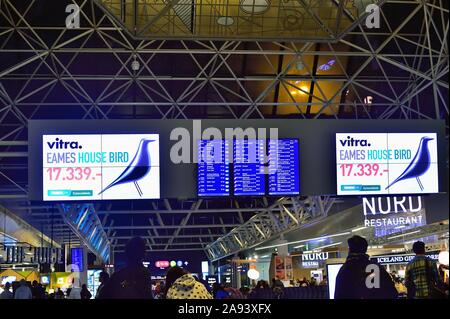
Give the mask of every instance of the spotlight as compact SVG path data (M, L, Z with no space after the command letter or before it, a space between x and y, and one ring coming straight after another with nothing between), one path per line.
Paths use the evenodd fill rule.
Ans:
M138 71L140 68L140 64L138 60L137 61L136 56L134 56L134 59L132 63L131 62L131 67L133 71Z

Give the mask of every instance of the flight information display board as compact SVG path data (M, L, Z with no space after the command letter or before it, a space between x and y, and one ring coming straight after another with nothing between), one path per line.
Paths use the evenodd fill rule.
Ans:
M227 140L198 140L198 196L230 196L230 191L229 144Z
M277 139L279 140L270 139L268 145L269 167L269 175L268 179L269 195L298 195L300 192L299 169L299 143L298 139Z
M437 193L439 190L437 142L437 133L336 133L336 140L337 195L391 194L406 194Z
M63 200L67 201L82 200L140 199L155 199L160 198L160 173L159 150L159 134L82 134L78 135L43 135L42 143L43 147L43 201Z
M234 195L239 196L252 196L265 195L265 174L264 170L265 154L265 140L261 139L249 139L245 140L234 140L233 146L233 167L234 175L233 179L234 185Z

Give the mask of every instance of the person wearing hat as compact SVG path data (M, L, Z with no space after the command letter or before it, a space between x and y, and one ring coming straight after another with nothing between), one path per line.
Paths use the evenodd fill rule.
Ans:
M371 261L367 253L368 244L365 238L356 235L348 239L349 254L344 264L339 271L336 278L335 299L394 299L398 297L398 293L391 277L383 266Z

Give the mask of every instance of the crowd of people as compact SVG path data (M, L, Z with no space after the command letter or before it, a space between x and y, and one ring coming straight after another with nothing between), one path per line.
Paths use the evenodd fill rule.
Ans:
M436 262L425 255L425 244L419 240L413 244L413 251L416 255L408 264L405 271L405 278L403 283L397 276L390 275L384 267L372 261L367 253L368 243L363 237L358 236L354 236L348 239L348 243L349 253L345 263L341 268L336 278L335 299L395 299L399 297L400 283L406 287L405 292L408 298L413 299L429 299L448 298L449 292L448 278L446 283L440 273L439 274Z
M4 286L3 291L0 295L0 299L91 299L92 295L85 284L80 287L73 285L64 292L59 287L56 292L52 292L50 293L46 292L44 287L41 283L40 285L35 279L32 283L30 287L26 280L21 279L18 286L14 292L11 291L12 289L11 283L7 282Z
M363 237L353 236L348 241L349 253L345 263L341 268L336 278L335 299L396 299L403 293L409 298L419 299L430 298L448 298L448 281L444 282L436 262L425 256L425 245L422 241L414 243L413 250L416 256L407 266L404 281L394 272L389 274L384 267L377 264L371 260L367 254L368 243ZM277 278L273 278L271 284L263 280L257 282L253 281L250 287L234 288L227 284L215 283L211 289L207 283L180 267L171 267L167 272L165 281L151 283L151 278L148 269L143 264L146 248L145 240L136 236L126 245L125 253L127 262L125 267L110 276L107 272L101 272L99 278L100 284L94 299L245 299L256 289L271 289L275 292L281 292L285 286L283 282ZM15 291L11 293L11 283L6 283L3 291L0 295L0 299L89 299L93 297L87 288L85 284L74 283L65 293L60 289L49 295L45 291L42 285L34 281L29 287L26 281L22 279ZM326 275L319 283L313 276L309 281L305 278L290 281L289 287L306 287L328 284Z

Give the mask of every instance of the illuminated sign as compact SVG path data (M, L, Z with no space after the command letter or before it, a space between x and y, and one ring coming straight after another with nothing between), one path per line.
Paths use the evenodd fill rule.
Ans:
M63 263L63 257L62 248L37 247L10 245L12 246L3 246L4 249L0 248L0 256L2 256L2 263L6 264L29 263L35 264L56 263Z
M302 257L302 261L324 261L328 259L329 257L329 253L327 252L323 252L321 253L317 253L303 254Z
M407 196L397 197L364 197L362 202L364 217L364 227L368 227L375 228L375 236L378 237L384 236L420 226L426 225L426 216L424 207L422 197L418 196Z
M73 268L72 266L72 271L77 272L83 272L84 268L84 252L82 247L77 247L79 248L71 248L71 261Z
M43 201L64 200L92 200L115 199L154 199L160 197L159 141L159 134L82 134L78 135L43 135Z
M199 159L198 168L198 196L230 196L230 178L229 155L229 144L227 140L198 140L198 155Z
M210 275L206 276L206 278L208 285L212 288L215 283L217 283L218 279L218 277L216 276L215 276Z
M437 133L336 133L337 195L392 194L415 194L438 193Z
M329 253L327 252L323 252L321 253L317 253L303 254L302 257L302 267L305 268L318 268L319 266L319 262L323 262L329 258Z
M156 261L155 263L155 267L160 268L168 268L169 266L169 262L167 261Z
M179 267L187 266L188 264L188 262L187 261L177 260L178 261L173 260L169 262L170 261L163 260L165 261L156 261L155 264L154 264L156 268L165 269L165 268L178 266ZM148 265L148 262L147 263Z
M408 263L415 258L415 254L409 254L407 255L397 255L375 256L370 259L380 264L401 264ZM439 254L434 252L430 252L426 254L426 256L433 260L438 261L439 257Z

